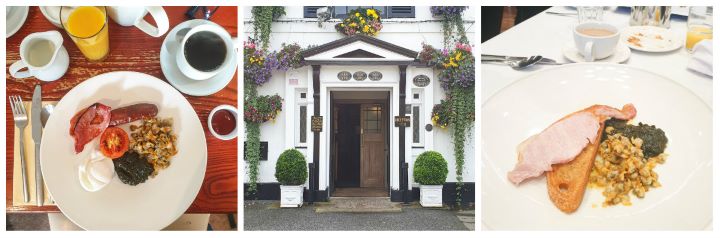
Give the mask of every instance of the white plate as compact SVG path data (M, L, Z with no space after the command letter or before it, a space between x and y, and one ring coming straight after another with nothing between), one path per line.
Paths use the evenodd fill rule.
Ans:
M626 45L619 43L616 48L616 52L608 57L601 59L597 59L593 62L610 63L621 63L625 62L629 59L631 55L631 51ZM577 49L573 42L570 42L564 46L562 51L564 56L569 60L576 63L582 62L586 62L584 58Z
M59 28L62 28L60 18L59 20L60 15L60 11L61 7L59 6L39 6L40 11L47 20L54 25Z
M589 63L578 63L540 71L515 82L491 97L482 105L482 222L487 229L504 230L670 230L703 229L712 222L712 110L697 96L682 86L658 74L624 65ZM619 108L626 103L633 103L637 109L637 116L634 122L642 122L655 125L664 130L669 140L666 151L669 155L665 164L655 167L662 187L650 190L644 199L632 198L633 206L602 207L603 197L599 189L587 189L581 207L574 213L566 214L557 209L549 199L544 176L529 180L517 187L508 181L506 174L513 169L517 159L516 146L531 135L538 133L563 116L594 104L604 104Z
M667 52L675 50L679 48L683 45L684 41L681 35L675 33L668 29L654 26L630 26L632 27L627 27L622 30L620 40L629 47L636 50L648 52ZM630 36L634 36L640 39L639 46L628 42ZM637 35L642 33L642 36ZM655 37L661 37L659 39Z
M197 114L186 99L172 87L161 80L150 75L134 72L113 72L96 76L78 85L65 95L58 103L44 130L40 154L43 174L48 189L60 209L66 216L80 227L90 230L159 230L170 224L186 211L194 200L203 182L207 159L207 150L204 131ZM172 159L171 165L156 176L136 186L124 185L116 176L109 185L97 192L88 192L83 189L78 181L77 166L81 160L74 152L72 139L68 132L71 118L76 112L96 102L99 102L114 108L142 102L153 103L159 107L158 117L174 119L173 129L177 137L178 154ZM90 146L86 146L85 151L90 150ZM98 137L93 142L97 143Z
M164 39L160 54L160 58L161 68L167 80L177 89L184 93L195 96L205 96L216 93L225 87L232 79L235 74L237 67L236 53L231 52L231 59L230 63L231 67L226 67L226 70L220 72L215 76L205 80L194 80L185 76L179 69L176 62L175 54L175 50L168 49L170 45L178 45L176 44L168 44L169 41L176 41L176 35L179 30L205 24L211 24L218 25L210 21L198 19L194 19L180 23L169 32Z
M29 10L29 6L6 6L6 38L8 38L15 34L22 26L26 20Z

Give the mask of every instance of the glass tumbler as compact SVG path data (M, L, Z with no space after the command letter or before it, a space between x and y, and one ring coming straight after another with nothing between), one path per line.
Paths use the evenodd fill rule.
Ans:
M592 21L602 21L603 13L604 10L602 6L578 6L577 8L576 6L578 13L578 19L579 23L587 22Z
M712 39L712 35L713 31L712 27L713 23L713 9L712 5L707 7L690 7L688 16L687 27L686 49L691 52L693 48L699 41L706 39Z
M60 8L60 18L62 26L81 52L88 60L93 62L102 61L106 58L109 52L109 41L107 9L101 6L80 6L76 7L64 6Z

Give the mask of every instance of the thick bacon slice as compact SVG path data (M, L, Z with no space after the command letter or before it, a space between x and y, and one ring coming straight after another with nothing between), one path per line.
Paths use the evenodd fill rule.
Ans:
M110 117L110 107L99 103L95 103L87 108L80 111L74 115L70 121L70 134L73 138L75 143L74 148L76 153L79 153L83 151L85 145L101 134L109 125Z
M635 107L631 104L625 104L622 110L603 105L595 105L574 113L568 115L557 121L540 133L532 136L521 143L518 147L518 161L514 169L508 173L508 179L513 183L518 184L527 179L542 175L544 172L552 170L551 165L569 162L575 158L587 145L596 140L601 123L608 119L613 118L624 120L629 120L635 117L636 113Z

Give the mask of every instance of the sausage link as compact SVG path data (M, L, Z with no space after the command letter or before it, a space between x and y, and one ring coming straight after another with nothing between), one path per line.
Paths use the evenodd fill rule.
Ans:
M146 119L151 118L156 116L158 112L158 109L156 105L147 103L141 103L132 105L115 109L111 111L110 126L115 126L131 122L142 119Z

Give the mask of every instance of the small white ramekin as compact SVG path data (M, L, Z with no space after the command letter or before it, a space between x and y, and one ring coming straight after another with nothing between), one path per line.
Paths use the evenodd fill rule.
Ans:
M215 137L222 140L230 140L236 138L238 133L237 133L239 125L239 120L242 119L238 117L238 112L236 108L230 105L220 105L216 107L209 113L209 115L207 121L208 128L211 134ZM228 134L227 135L223 135L217 134L214 130L212 126L212 119L215 113L220 110L227 110L231 112L232 113L236 120L236 125L234 130Z

